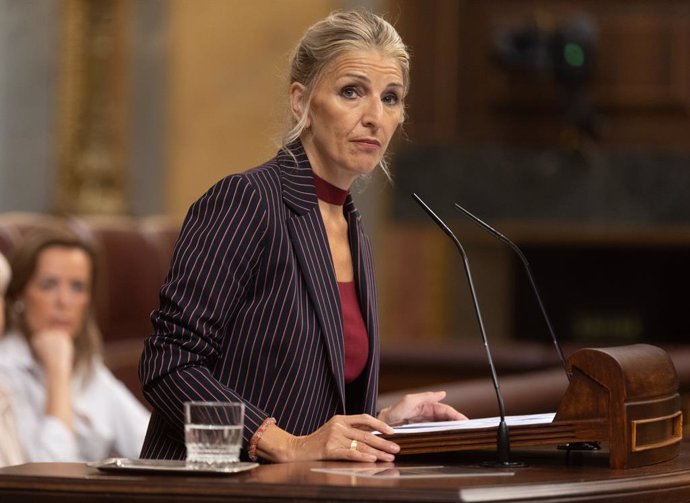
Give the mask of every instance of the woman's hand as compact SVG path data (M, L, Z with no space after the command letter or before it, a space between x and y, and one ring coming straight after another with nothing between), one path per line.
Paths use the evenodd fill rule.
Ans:
M393 434L392 428L383 422L367 414L347 416L335 416L313 433L303 436L294 436L273 425L266 430L257 447L260 456L271 461L344 460L365 462L392 461L399 448L396 444L370 432L376 430L386 434Z
M56 330L48 330L33 334L30 339L30 343L36 357L46 372L46 395L45 414L57 418L71 431L73 431L73 414L71 396L71 382L74 357L74 347L72 338L68 332Z
M409 394L393 405L382 410L379 414L379 419L384 422L393 426L407 423L416 422L450 421L455 420L467 420L465 416L449 405L440 403L440 402L446 395L445 391L429 392L414 394Z
M59 330L47 330L33 334L30 339L30 343L36 357L46 372L49 378L61 376L71 376L74 358L74 347L72 338L68 332Z

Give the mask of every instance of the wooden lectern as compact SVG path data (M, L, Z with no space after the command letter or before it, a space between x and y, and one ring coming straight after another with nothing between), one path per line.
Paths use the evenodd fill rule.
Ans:
M567 360L567 370L573 374L568 388L562 399L553 422L548 424L510 426L511 447L563 444L579 442L604 442L608 444L610 466L615 469L644 466L672 459L678 455L682 438L682 416L677 374L668 354L660 348L644 344L626 346L579 350ZM401 448L400 455L485 449L494 449L496 445L496 427L467 430L449 430L433 432L388 435L384 437L395 441Z

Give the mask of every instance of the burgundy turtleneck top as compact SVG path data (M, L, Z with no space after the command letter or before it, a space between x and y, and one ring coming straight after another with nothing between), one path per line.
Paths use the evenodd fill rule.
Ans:
M345 371L345 382L350 383L360 376L367 364L369 349L367 329L362 315L355 283L354 281L344 282L338 281L338 286L341 304L344 339ZM317 198L329 204L344 205L349 192L331 184L313 173Z

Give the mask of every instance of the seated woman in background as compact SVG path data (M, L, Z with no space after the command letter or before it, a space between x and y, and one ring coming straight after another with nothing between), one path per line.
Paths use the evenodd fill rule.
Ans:
M8 331L0 342L0 386L9 400L24 461L89 461L111 456L137 457L142 444L150 414L105 366L100 356L101 340L95 321L92 304L95 258L92 248L76 236L65 231L50 231L29 236L14 252L11 258L12 276L7 290L6 315Z

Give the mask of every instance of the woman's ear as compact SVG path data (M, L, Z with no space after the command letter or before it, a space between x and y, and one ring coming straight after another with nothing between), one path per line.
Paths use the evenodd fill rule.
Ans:
M294 81L290 86L289 92L290 98L290 104L292 115L296 122L299 122L302 118L305 111L306 87L300 83ZM305 120L305 127L308 128L310 124L308 116Z

